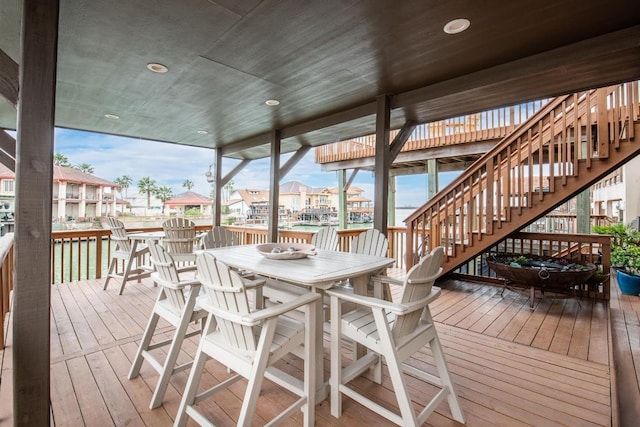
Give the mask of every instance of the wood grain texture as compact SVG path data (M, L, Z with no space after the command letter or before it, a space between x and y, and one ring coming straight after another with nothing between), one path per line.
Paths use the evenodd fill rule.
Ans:
M19 83L19 68L17 63L12 59L0 48L0 96L2 96L6 99L15 107L18 103Z
M564 344L562 353L528 346L486 335L508 309L517 306L529 312L527 297L508 290L502 299L498 288L457 281L447 281L432 310L442 345L468 421L467 425L474 427L545 425L610 425L610 365L570 356ZM52 338L65 329L70 332L60 337L65 343L51 362L52 378L52 410L56 426L95 425L111 425L129 422L157 426L171 426L186 382L188 371L173 375L161 408L147 409L159 375L147 364L143 364L139 378L132 380L125 378L158 291L150 279L143 279L142 283L129 287L126 295L119 296L116 289L102 290L102 279L54 285L52 297ZM316 426L389 426L393 425L362 406L345 398L343 415L339 420L330 415L328 401L316 406ZM235 424L247 382L239 382L217 397L202 402L202 409L211 420L220 425ZM292 401L292 395L265 384L256 413L257 423L263 423ZM387 371L383 369L382 385L375 384L368 374L353 381L358 390L392 407L397 405ZM417 406L426 403L436 390L430 384L410 378L407 383ZM210 361L205 366L203 384L210 385L230 375L223 365ZM481 297L489 297L484 304L479 305L456 324L444 324L438 320L439 315L452 319L457 311L448 309L460 305L460 311ZM11 351L5 351L0 391L3 399L11 397ZM443 403L426 422L435 427L455 427L447 408ZM199 337L191 337L183 343L179 364L193 358L198 347ZM430 351L423 349L407 362L431 370L435 369ZM302 360L289 355L280 366L294 377L302 373ZM105 325L114 317L127 332L123 338L121 327L113 327L112 338L103 342L105 330L94 323L100 318ZM640 309L633 299L622 298L612 303L624 306L632 321ZM556 328L554 340L568 341L580 326ZM565 309L560 316L562 321L568 309L576 311L572 300L558 296L551 305L564 302ZM592 316L607 319L599 310L584 310L588 305L605 303L582 299L582 309ZM329 336L325 335L322 367L326 373L329 367ZM170 337L171 328L165 322L156 333L154 341ZM482 333L460 327L475 318L473 325L490 324ZM78 342L89 334L94 335L95 346L82 348ZM11 408L0 404L3 420L11 420ZM636 372L628 369L625 373L631 385ZM292 418L292 424L300 425L302 418L298 415ZM557 310L547 310L547 317L559 316ZM639 353L637 349L629 353L629 361ZM71 315L79 306L83 316ZM632 328L624 336L634 337ZM344 343L347 355L352 347ZM464 297L476 294L470 302ZM492 304L499 301L486 311L486 304ZM399 289L394 286L392 290L399 295ZM90 324L84 317L93 318Z

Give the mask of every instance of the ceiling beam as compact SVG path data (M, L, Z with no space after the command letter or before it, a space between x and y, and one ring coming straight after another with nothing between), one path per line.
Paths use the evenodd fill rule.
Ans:
M10 135L6 131L0 130L0 149L10 156L15 159L16 155L16 140Z
M629 61L625 58L634 58L640 65L640 25L589 39L548 51L403 93L397 94L391 97L392 109L403 108L410 111L419 103L421 109L431 111L424 119L428 121L442 120L456 115L476 112L481 110L533 99L539 99L624 81L628 81L640 77L640 67L618 67L623 74L619 74L615 68L610 70L611 66L603 64L602 60L608 57L611 65L617 60ZM540 84L523 84L527 79L540 81ZM487 94L492 98L491 105L486 104ZM607 75L603 74L603 67L607 69ZM582 73L573 72L578 68Z
M415 121L410 120L405 123L392 142L390 146L390 161L393 162L396 158L407 141L413 132L417 124Z
M365 104L305 121L299 124L289 126L282 128L282 139L298 136L310 132L315 131L364 117L376 114L376 101Z
M14 108L17 106L19 89L19 65L14 61L0 48L0 95L8 100Z
M390 96L391 110L403 109L408 119L413 120L416 109L421 111L419 123L441 120L458 115L476 112L505 105L553 96L561 94L640 78L640 25L578 42L573 44L448 80ZM292 125L281 127L282 140L376 114L376 102L368 102L344 110L317 117ZM257 146L270 144L270 131L220 147L225 157ZM342 139L362 135L341 135ZM629 64L630 60L638 63L638 67ZM543 83L532 85L531 80Z
M253 160L245 159L244 159L230 171L222 178L221 179L220 187L223 187L235 176L251 162Z
M295 165L309 152L312 147L307 145L302 145L284 165L280 169L280 177L281 179L288 174Z

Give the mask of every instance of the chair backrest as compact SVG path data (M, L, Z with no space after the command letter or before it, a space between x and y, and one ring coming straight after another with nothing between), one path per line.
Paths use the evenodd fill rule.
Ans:
M387 256L388 248L388 241L385 235L376 229L370 229L363 232L353 238L350 243L350 252L355 253L382 257Z
M163 241L170 254L189 254L194 252L197 242L195 223L189 220L182 218L172 218L163 222L163 228L165 235Z
M215 307L230 314L243 315L250 313L250 307L244 283L238 273L232 270L225 264L217 260L213 254L204 252L197 255L196 260L198 278L202 284L208 296L209 302ZM228 318L219 316L214 314L219 328L230 347L240 352L252 354L256 351L258 343L253 328L233 321Z
M337 250L339 242L339 237L337 232L335 228L331 227L324 227L319 230L312 236L311 243L314 246L319 249L330 250L334 251Z
M109 228L111 232L111 241L115 242L116 246L115 250L119 252L130 253L131 247L131 243L123 223L115 218L111 217L107 217L107 228Z
M204 249L217 248L238 245L238 241L235 234L230 230L224 227L220 226L215 226L205 234L202 238L202 244Z
M407 274L404 281L400 304L407 304L419 300L428 296L431 292L434 282L440 275L442 271L442 263L444 259L444 249L441 247L436 247L432 252L422 258L419 263L413 266ZM397 316L393 328L393 334L394 338L402 337L414 331L417 326L423 314L423 310L416 310L405 315Z
M176 310L180 310L184 307L185 301L184 293L181 288L177 289L175 288L180 282L178 271L172 256L167 251L163 246L149 239L147 242L151 255L150 259L154 269L152 277L157 284L163 288L163 291L167 299Z

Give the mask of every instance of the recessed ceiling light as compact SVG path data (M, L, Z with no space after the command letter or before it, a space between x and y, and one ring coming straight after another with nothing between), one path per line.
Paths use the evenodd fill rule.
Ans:
M265 104L269 106L276 106L280 104L281 103L277 100L273 99L270 99L265 101Z
M462 32L469 28L470 22L468 19L460 18L459 19L455 19L449 22L444 26L443 31L448 34L457 34Z
M110 119L114 120L118 120L120 117L118 115L112 114L105 114L104 117Z
M168 68L164 65L157 63L149 63L146 68L155 73L164 73L168 72Z
M197 130L196 133L202 135L206 135L210 133L206 130Z

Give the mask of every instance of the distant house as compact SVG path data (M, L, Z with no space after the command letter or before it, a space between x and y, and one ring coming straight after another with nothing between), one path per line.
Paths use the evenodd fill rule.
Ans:
M206 196L190 191L178 195L167 201L163 204L171 209L175 209L178 215L183 215L188 210L196 209L200 211L202 215L212 215L212 200Z
M248 219L255 221L257 216L262 216L266 210L268 216L269 196L269 192L265 190L247 189L241 189L232 192L228 201L222 205L228 208L229 215L234 217L242 223Z
M73 168L54 165L53 170L53 193L52 216L55 221L61 221L100 217L105 214L112 215L116 214L117 201L115 195L115 190L120 188L117 184ZM0 163L0 219L6 218L13 219L14 214L15 184L15 173Z
M327 187L310 187L294 180L280 185L279 190L279 203L288 211L292 213L302 212L311 210L316 211L324 211L329 212L335 209L336 205L331 205L331 193Z
M104 214L109 215L117 215L115 190L121 187L117 184L73 168L54 165L53 170L53 196L52 215L54 219L63 220L100 217Z

